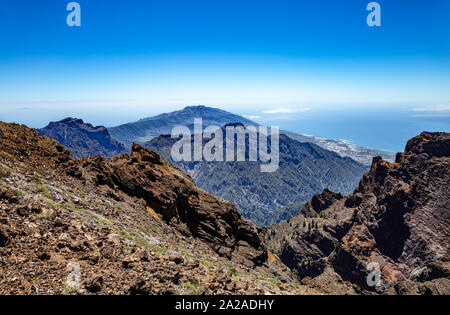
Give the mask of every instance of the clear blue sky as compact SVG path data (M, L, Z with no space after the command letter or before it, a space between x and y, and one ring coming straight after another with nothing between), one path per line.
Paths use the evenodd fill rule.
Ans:
M116 1L98 0L79 0L82 11L82 28L71 28L66 25L68 0L0 0L0 120L21 122L36 127L68 115L80 117L97 124L112 125L194 104L215 106L239 113L259 116L268 121L273 113L303 113L352 108L361 111L376 108L409 109L413 117L450 117L450 0L380 0L382 11L382 28L369 28L366 23L368 0L201 0Z

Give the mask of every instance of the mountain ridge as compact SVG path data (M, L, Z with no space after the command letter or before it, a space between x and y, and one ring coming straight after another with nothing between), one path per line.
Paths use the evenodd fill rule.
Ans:
M71 151L75 158L81 158L89 156L99 155L106 157L113 157L127 151L123 145L111 136L107 128L103 126L94 126L80 119L68 117L57 122L51 122L45 127L38 129L38 132L55 140L62 144Z
M203 118L203 126L206 127L212 125L220 127L228 123L238 122L242 123L246 126L259 126L260 124L241 116L216 108L208 107L204 105L188 106L183 109L168 113L164 113L156 116L144 118L135 122L123 124L119 126L108 128L112 136L122 142L126 147L130 148L133 142L143 145L155 137L166 134L171 134L172 128L176 126L181 125L189 127L192 133L194 118ZM328 139L305 135L283 130L279 131L297 141L314 143L325 149L335 152L344 157L349 157L362 164L370 167L372 158L379 155L383 156L386 160L392 160L396 157L394 153L354 145L341 140Z
M448 249L449 232L450 160L450 134L425 132L407 142L404 153L398 153L394 163L374 158L371 170L364 175L354 193L347 197L326 189L306 203L300 214L283 223L260 229L242 218L230 203L208 194L195 186L191 178L179 169L167 163L155 153L135 144L131 152L107 159L97 156L77 160L59 143L25 126L0 122L0 294L110 294L133 295L164 294L381 294L449 295L450 291L450 273ZM375 287L367 280L371 273L368 267L373 261L380 265L381 283Z
M259 225L267 225L287 217L282 213L288 205L306 201L315 193L319 192L328 187L345 193L353 191L366 168L348 157L341 157L337 153L329 151L311 143L302 143L294 140L282 134L279 138L279 150L280 154L279 169L272 173L261 173L259 162L252 162L248 160L249 144L247 135L245 150L246 161L239 162L233 161L215 162L197 161L189 162L172 160L171 149L177 140L172 138L168 135L163 135L149 141L145 146L161 155L166 161L175 165L191 176L199 187L212 194L221 197L234 203L244 217L251 220ZM191 135L190 139L192 147L194 136ZM224 135L226 127L222 127ZM224 151L226 143L223 141Z
M270 250L277 254L284 263L295 272L302 283L314 286L341 278L357 285L360 292L373 292L389 294L450 294L450 258L449 254L450 220L450 133L424 132L408 141L403 153L398 153L394 162L385 161L378 157L374 158L370 171L364 175L354 193L347 197L325 190L320 194L315 195L305 206L298 215L281 224L271 226L265 231L266 243ZM367 279L371 271L368 265L374 263L379 267L381 279L380 285L370 286ZM341 294L346 293L349 288L341 288Z
M141 119L133 123L129 123L114 127L108 128L112 136L119 140L127 146L131 146L133 142L137 143L142 145L153 138L163 134L170 134L174 126L180 125L187 126L193 131L194 118L202 118L204 127L214 125L221 126L230 122L240 122L246 125L257 125L257 124L245 118L225 111L217 108L212 108L201 105L197 106L188 106L181 110L168 113L164 113L153 117L149 117Z

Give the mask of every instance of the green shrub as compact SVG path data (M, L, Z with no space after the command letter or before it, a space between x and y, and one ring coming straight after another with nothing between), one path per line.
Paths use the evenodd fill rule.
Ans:
M10 177L9 176L11 175L11 170L7 168L0 166L0 178Z
M206 260L200 260L199 263L208 268L211 268L215 266L210 262Z
M233 276L238 277L239 275L239 273L233 265L228 265L226 266L227 268Z

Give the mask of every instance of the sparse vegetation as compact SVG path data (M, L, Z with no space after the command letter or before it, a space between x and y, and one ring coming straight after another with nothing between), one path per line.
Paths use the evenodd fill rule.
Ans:
M182 256L186 258L191 259L194 257L188 250L182 249L181 252Z
M309 256L307 257L303 257L299 263L298 262L297 266L300 267L310 264L313 260L313 258Z
M152 233L160 235L162 234L162 229L158 227L147 227L140 230L146 234L152 234Z
M279 287L280 283L280 281L276 279L270 278L269 278L265 280L266 283L268 288L273 289L277 289Z
M208 268L213 268L214 266L215 265L210 262L206 260L200 260L199 263Z
M53 198L53 197L51 193L44 184L36 184L35 187L38 192L43 196L48 199L52 200Z
M23 192L21 190L12 188L7 188L7 190L11 191L13 193L18 197L21 198L23 196Z
M58 208L62 210L67 210L68 208L68 206L64 204L61 204L52 200L52 199L45 198L43 201L43 202L47 207L54 208Z
M153 251L160 254L164 254L168 252L168 249L160 247L161 246L151 245L148 247Z
M238 277L239 276L239 272L237 270L233 265L229 264L230 265L226 265L226 267L231 274L235 277Z
M37 216L39 216L39 218L43 219L47 219L52 215L53 211L49 209L42 209L41 213Z
M11 170L8 168L6 168L2 166L0 166L0 178L5 178L10 176L11 174Z
M132 240L133 238L131 234L124 230L119 230L119 236L123 237L124 238Z
M72 295L77 294L79 289L80 289L79 286L77 286L65 284L64 287L62 294L65 295Z
M200 284L195 283L188 281L184 282L182 284L189 292L189 294L194 295L200 295L204 294L205 290Z

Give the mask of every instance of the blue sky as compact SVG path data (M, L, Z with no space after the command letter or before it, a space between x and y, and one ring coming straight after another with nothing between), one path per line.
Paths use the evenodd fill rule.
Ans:
M368 0L297 0L293 1L273 0L217 0L213 1L185 0L132 1L80 0L83 24L79 29L66 26L66 0L48 0L34 1L0 0L0 120L15 121L37 127L66 116L77 116L96 124L113 125L194 104L215 106L241 114L246 114L268 123L275 122L296 127L295 122L313 115L318 119L321 113L350 111L364 114L379 108L380 118L392 109L416 120L423 118L430 123L425 125L419 120L420 127L449 128L450 111L450 2L446 0L379 0L382 10L382 27L370 28L366 23ZM318 135L329 136L333 130L318 130Z

